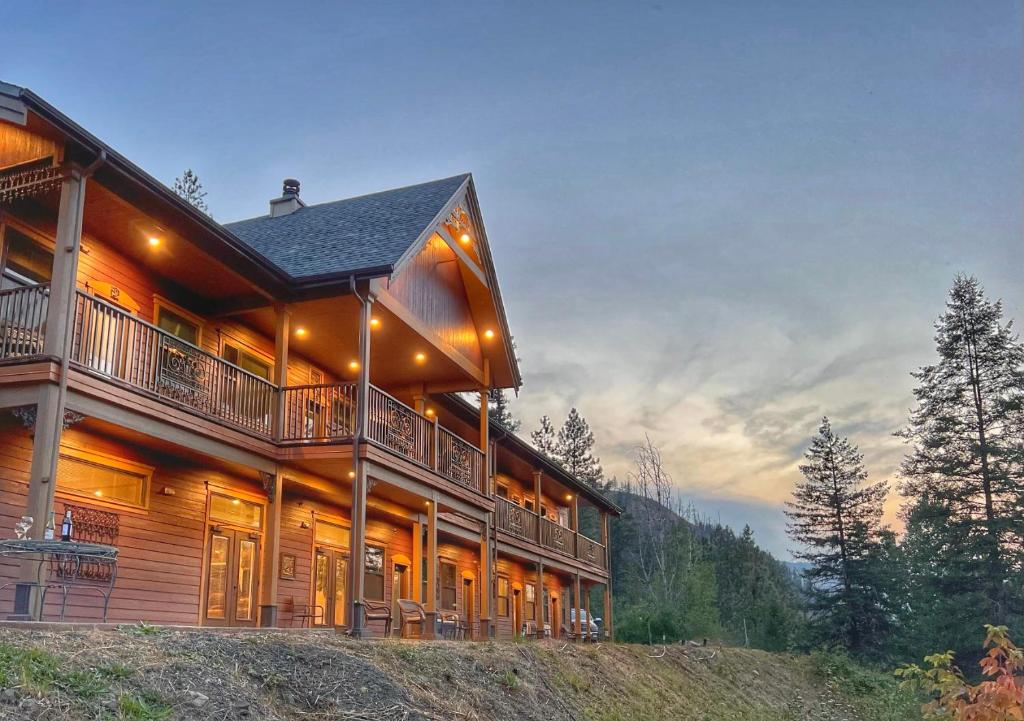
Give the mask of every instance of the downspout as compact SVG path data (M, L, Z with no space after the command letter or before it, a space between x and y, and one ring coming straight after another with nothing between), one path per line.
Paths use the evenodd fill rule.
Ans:
M58 408L62 411L56 422L57 426L55 430L59 439L63 426L69 373L70 357L73 347L73 339L75 331L74 319L77 302L77 277L73 281L72 291L68 296L67 305L64 309L68 318L73 319L68 323L67 335L64 339L60 362L60 377L58 387ZM94 174L107 160L107 154L105 149L101 149L95 159L82 172L83 183ZM57 460L60 453L54 452L48 475L48 482L55 483ZM81 246L81 232L79 232L74 252L80 252ZM71 337L70 344L67 336Z

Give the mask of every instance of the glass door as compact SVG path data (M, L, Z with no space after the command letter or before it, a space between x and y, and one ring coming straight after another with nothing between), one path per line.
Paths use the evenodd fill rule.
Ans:
M206 625L235 626L254 626L257 619L257 596L259 584L259 534L239 530L225 529L215 526L210 530L208 565L203 620Z
M314 624L322 626L326 625L339 626L346 625L348 562L347 552L325 547L317 547L314 566Z

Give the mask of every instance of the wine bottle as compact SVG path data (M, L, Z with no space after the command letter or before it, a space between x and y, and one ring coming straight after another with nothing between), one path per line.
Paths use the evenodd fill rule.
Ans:
M54 540L55 534L55 512L51 511L50 515L44 527L44 540Z
M72 541L73 525L71 511L69 508L65 513L61 528L61 541Z

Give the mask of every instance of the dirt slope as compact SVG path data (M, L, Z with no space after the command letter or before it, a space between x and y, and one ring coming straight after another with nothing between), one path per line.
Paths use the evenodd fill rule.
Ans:
M330 632L224 633L129 627L116 630L79 629L63 630L0 628L0 719L385 719L491 719L619 721L670 719L713 721L807 720L812 721L874 721L835 697L828 685L807 672L806 660L742 649L667 648L660 649L623 645L574 646L556 642L498 643L380 641L355 643Z

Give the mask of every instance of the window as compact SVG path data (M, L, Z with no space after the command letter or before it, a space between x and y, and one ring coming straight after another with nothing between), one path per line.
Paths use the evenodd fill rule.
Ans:
M188 343L199 345L199 324L162 305L157 305L157 320L156 325L163 330Z
M260 504L213 492L211 496L210 509L210 520L256 529L261 529L262 525L263 508Z
M310 368L309 375L309 381L310 385L322 385L324 381L324 377L322 372L314 368Z
M221 355L223 359L259 377L269 381L272 374L273 365L256 355L245 350L232 343L224 342Z
M350 530L346 526L317 519L315 522L315 532L314 536L316 544L317 543L344 548L349 548Z
M546 506L542 505L540 507L540 517L543 518L547 518L547 510Z
M509 499L509 489L508 485L502 484L498 484L496 491L499 498Z
M509 581L507 577L501 576L497 576L497 612L500 617L509 617Z
M366 598L372 600L384 600L384 566L385 552L383 547L367 545L365 551L364 573L365 577L364 585Z
M531 513L535 511L534 499L524 498L524 505L525 509Z
M8 288L48 282L52 273L53 253L43 247L31 237L6 225L3 229L4 248L2 288Z
M549 595L548 590L544 587L542 594L543 605L542 608L543 619L544 623L550 623L550 610Z
M457 586L456 578L457 574L456 564L442 560L440 563L440 576L441 608L448 610L456 610Z
M421 576L420 603L425 603L427 596L427 580L428 564L427 559L425 556L421 562Z
M524 612L525 618L530 620L535 619L536 603L536 586L532 584L527 584L524 588L524 602L525 608Z
M60 453L57 470L57 486L63 492L112 503L144 509L148 502L148 492L153 469L149 467L99 455L69 449Z

